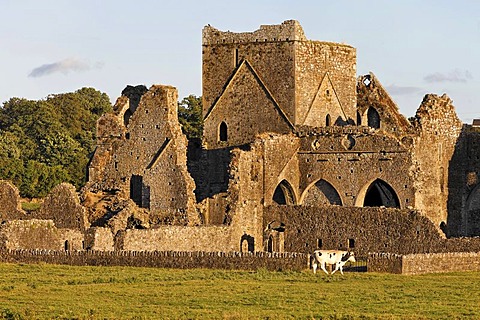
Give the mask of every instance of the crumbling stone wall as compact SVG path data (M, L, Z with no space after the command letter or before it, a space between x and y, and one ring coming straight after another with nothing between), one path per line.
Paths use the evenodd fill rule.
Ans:
M430 94L425 96L421 105L417 111L414 122L414 126L417 131L417 136L414 140L412 155L413 164L411 170L416 191L415 200L415 208L427 216L438 228L450 229L448 225L444 227L447 221L447 202L450 192L458 192L453 188L449 187L449 168L461 130L462 124L456 113L451 99L447 95L439 96Z
M43 219L51 219L57 228L75 229L84 232L89 226L86 216L85 208L80 203L80 201L74 186L68 183L62 183L55 187L44 200L42 207L39 210L37 217L41 217Z
M373 73L371 73L359 77L357 81L357 113L356 122L357 126L372 126L375 121L372 115L374 109L379 117L378 129L381 129L383 132L407 139L409 137L404 137L414 133L412 124L400 113L398 107Z
M0 221L3 221L17 219L24 219L26 215L21 206L19 192L18 188L8 181L0 180Z
M137 204L138 212L127 213L122 219L135 219L134 225L142 227L158 224L196 225L201 222L195 208L194 183L187 170L186 161L187 140L181 131L177 116L177 104L178 96L175 88L168 86L154 85L146 92L140 88L129 93L132 100L124 98L119 99L113 115L107 115L99 119L98 126L114 127L114 135L109 137L106 129L99 129L99 143L101 147L92 160L94 174L85 188L82 198L93 209L90 213L90 219L93 225L103 226L126 208L130 208L130 200ZM115 227L121 222L112 222ZM132 109L132 102L137 105ZM127 117L127 112L133 113Z

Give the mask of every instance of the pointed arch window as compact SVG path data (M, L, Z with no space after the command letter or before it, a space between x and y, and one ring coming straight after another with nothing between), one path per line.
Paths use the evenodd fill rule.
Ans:
M219 127L219 141L227 141L228 137L228 131L227 124L224 122L222 122Z
M326 122L325 120L326 126L330 126L331 124L331 118L330 114L327 114L326 117Z
M367 114L368 120L368 126L375 129L379 129L380 127L380 118L379 114L375 108L371 107L368 110Z

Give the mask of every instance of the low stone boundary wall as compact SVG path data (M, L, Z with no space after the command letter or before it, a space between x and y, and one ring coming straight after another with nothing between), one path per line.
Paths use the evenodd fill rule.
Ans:
M367 261L367 272L374 272L387 273L402 274L403 270L403 255L388 253L369 253Z
M253 253L231 252L199 252L153 251L65 251L39 250L0 250L0 262L17 263L37 263L41 262L53 264L60 264L80 266L123 266L146 267L175 268L207 268L253 270L261 268L274 271L291 270L299 271L308 268L309 255L300 253L279 253L257 252Z
M480 252L452 252L450 253L435 253L415 254L401 255L385 253L377 253L369 254L367 264L367 270L370 272L383 272L409 275L418 274L446 272L469 271L480 271Z

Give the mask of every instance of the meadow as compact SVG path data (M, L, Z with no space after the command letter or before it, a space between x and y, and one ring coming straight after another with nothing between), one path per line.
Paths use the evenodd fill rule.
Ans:
M0 319L317 319L480 319L480 272L433 274L411 276L371 273L344 272L345 274L326 275L322 272L313 275L311 271L293 272L272 272L264 270L253 271L194 269L189 270L123 267L81 267L39 264L2 264L0 266Z

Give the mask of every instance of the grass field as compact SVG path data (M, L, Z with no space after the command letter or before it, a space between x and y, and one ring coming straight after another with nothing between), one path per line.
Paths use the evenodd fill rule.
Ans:
M310 272L272 272L261 270L255 272L199 269L187 270L119 267L79 267L38 264L34 265L16 264L0 264L0 319L196 319L424 319L480 319L480 272L473 272L409 276L368 273L346 273L326 276L323 272L314 275Z

